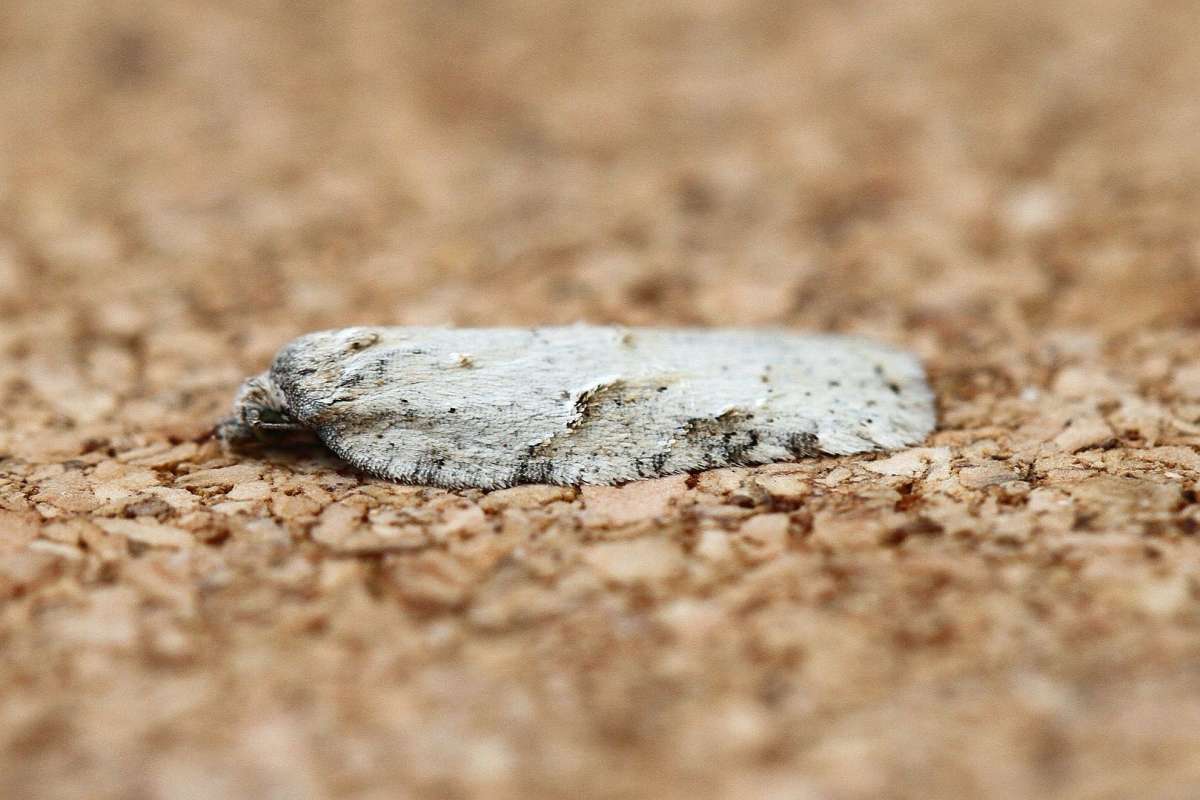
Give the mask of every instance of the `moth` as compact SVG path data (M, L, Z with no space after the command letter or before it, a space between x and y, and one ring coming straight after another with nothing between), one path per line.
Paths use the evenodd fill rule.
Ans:
M786 461L823 454L850 454L899 448L921 442L935 425L934 398L916 356L860 338L756 329L646 329L577 325L561 327L465 329L400 327L357 327L306 334L282 347L269 370L246 381L238 392L232 416L217 428L225 441L274 440L309 433L356 468L399 482L455 488L497 488L526 483L608 484L719 467Z

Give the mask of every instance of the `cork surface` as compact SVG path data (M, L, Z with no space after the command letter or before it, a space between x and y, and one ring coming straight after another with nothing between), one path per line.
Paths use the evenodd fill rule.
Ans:
M1200 793L1200 165L1200 7L1190 2L712 2L323 3L17 0L0 6L0 797L69 798L1055 798L1192 797ZM208 435L241 378L264 367L279 344L308 330L356 324L556 324L581 320L639 325L772 325L863 334L916 350L931 368L942 424L924 446L895 454L707 472L610 488L525 487L489 493L398 486L360 475L319 450L225 453Z

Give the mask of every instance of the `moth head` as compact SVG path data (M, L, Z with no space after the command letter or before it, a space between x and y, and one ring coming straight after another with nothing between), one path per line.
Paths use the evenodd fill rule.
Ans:
M312 433L292 417L287 409L286 400L267 372L246 380L240 388L234 402L233 415L220 423L217 428L217 434L223 440L231 443L257 441L273 444L280 444L312 439Z

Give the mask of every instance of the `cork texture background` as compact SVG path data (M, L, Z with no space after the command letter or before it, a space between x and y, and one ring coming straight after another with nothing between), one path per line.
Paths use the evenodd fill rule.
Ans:
M1200 507L1200 5L1186 1L587 2L168 0L13 0L0 4L0 796L16 798L691 798L1190 798L1200 794ZM239 383L295 334L351 324L549 324L578 320L645 325L770 325L865 334L918 351L932 372L942 422L924 447L893 454L708 472L605 488L449 492L371 480L317 450L225 453L208 435Z

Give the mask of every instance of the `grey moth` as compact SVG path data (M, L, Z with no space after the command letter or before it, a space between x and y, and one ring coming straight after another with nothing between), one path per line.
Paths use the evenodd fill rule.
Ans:
M762 464L825 454L850 454L893 449L920 443L935 426L934 399L918 359L906 352L860 338L756 329L646 329L577 325L561 327L468 329L389 327L358 327L307 334L282 347L268 372L248 379L239 391L232 416L217 428L228 442L312 434L355 468L400 482L448 487L499 488L523 483L606 484L726 466Z

